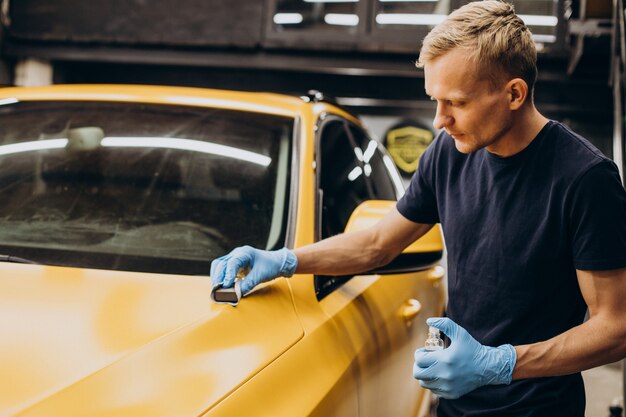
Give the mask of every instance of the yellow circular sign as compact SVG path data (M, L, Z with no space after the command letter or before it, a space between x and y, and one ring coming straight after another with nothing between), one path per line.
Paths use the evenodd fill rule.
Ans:
M388 131L386 137L386 147L388 151L398 168L405 173L412 174L417 168L419 159L426 149L434 139L434 135L430 130L412 126L404 126Z

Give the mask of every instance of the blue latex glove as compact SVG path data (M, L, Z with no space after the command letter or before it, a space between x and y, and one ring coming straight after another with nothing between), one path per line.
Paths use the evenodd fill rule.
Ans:
M297 266L297 258L293 252L286 248L274 251L259 250L249 246L243 246L235 249L228 254L214 260L211 265L211 276L213 287L220 284L227 288L233 286L237 272L240 268L251 267L250 271L246 277L241 281L241 289L243 296L253 289L256 285L273 279L280 276L291 277L295 271Z
M448 348L436 351L426 351L422 348L415 351L413 373L414 377L419 380L421 386L430 390L438 396L448 399L455 399L481 386L487 385L510 384L517 357L515 349L508 344L497 347L491 347L482 345L477 341L463 328L448 318L428 318L427 324L438 329L448 336L451 342Z

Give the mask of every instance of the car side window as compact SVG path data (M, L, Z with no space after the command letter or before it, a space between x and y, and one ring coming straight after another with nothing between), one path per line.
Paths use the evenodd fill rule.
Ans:
M342 119L334 117L324 122L317 144L317 174L318 188L317 205L318 239L323 239L342 233L353 211L361 202L373 198L373 192L371 184L366 179L363 162L359 158L360 150L353 140L346 121ZM350 279L350 276L316 276L314 281L317 298L321 299Z
M321 229L320 238L323 239L343 232L350 216L355 208L362 202L372 198L373 192L371 185L366 179L365 168L359 156L361 149L353 142L345 121L340 119L328 122L323 127L319 144L320 157L318 158L319 180L319 194L321 213Z
M360 128L351 124L349 128L353 141L357 144L358 150L355 149L361 162L362 160L364 174L366 178L371 184L374 199L383 200L396 200L397 197L395 189L386 166L385 166L378 142L372 139Z

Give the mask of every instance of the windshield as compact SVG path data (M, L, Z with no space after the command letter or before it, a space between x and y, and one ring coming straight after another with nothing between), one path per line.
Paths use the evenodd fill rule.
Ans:
M292 118L239 111L200 107L131 103L78 101L19 102L0 106L0 252L46 264L96 268L208 275L211 261L243 243L270 249L284 246L289 184L290 149L294 122Z

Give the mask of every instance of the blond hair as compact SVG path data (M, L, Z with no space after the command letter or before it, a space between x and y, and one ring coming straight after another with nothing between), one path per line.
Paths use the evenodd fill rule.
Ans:
M471 52L472 61L477 65L478 71L488 79L495 88L505 79L523 78L532 93L537 76L536 62L537 58L536 48L530 32L520 17L516 15L512 4L496 0L486 0L469 3L451 13L446 20L434 27L424 39L417 64L418 67L423 67L425 63L442 55L457 47L464 48Z

